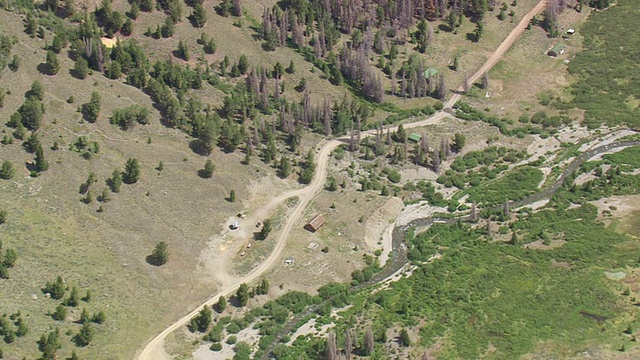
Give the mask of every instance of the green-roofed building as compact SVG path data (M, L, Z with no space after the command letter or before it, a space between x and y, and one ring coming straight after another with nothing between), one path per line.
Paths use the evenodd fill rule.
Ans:
M429 68L428 68L424 71L423 76L427 79L429 79L437 74L439 74L438 73L437 69L431 67Z
M548 55L555 57L559 55L563 54L566 46L562 43L557 43L559 44L554 45L550 51L549 49Z
M414 142L420 142L422 136L416 133L411 133L408 137L408 139Z

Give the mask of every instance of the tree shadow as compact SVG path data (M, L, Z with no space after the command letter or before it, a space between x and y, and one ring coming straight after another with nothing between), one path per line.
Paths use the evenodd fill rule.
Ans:
M448 32L452 32L452 28L451 30L450 27L446 24L439 24L438 27L439 30L442 31Z
M228 305L231 305L237 308L241 308L243 307L237 296L235 294L228 299L227 298Z
M479 40L475 34L470 32L468 33L466 33L466 38L469 42L470 41L477 43Z
M195 153L202 156L207 156L211 154L211 149L199 139L195 139L189 142L189 148Z
M148 264L154 266L159 267L165 264L160 263L154 256L150 254L151 255L147 255L145 259Z
M199 169L197 173L199 177L200 177L204 179L209 179L213 176L209 176L205 170L203 169ZM225 199L226 201L226 198Z
M41 63L37 65L37 69L41 74L46 75L50 75L48 70L49 70L47 65L45 64L47 63Z
M85 347L89 345L89 344L85 342L81 335L79 333L75 335L74 335L72 340L74 344L78 347Z

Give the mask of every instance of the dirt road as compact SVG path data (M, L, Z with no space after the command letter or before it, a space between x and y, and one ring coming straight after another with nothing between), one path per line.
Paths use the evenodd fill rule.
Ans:
M256 213L265 214L283 201L293 196L299 196L300 200L294 210L288 217L286 222L280 233L275 246L268 258L257 267L252 270L249 274L226 286L199 307L178 320L148 342L138 355L137 360L167 360L172 358L164 351L164 339L172 332L187 324L200 310L204 306L210 306L216 303L221 295L229 296L235 292L241 283L251 283L257 279L278 261L285 247L287 238L293 226L297 224L305 209L322 187L326 178L329 156L334 149L349 137L344 137L339 139L326 142L320 150L316 157L317 166L315 175L311 183L305 188L288 192L273 199ZM520 22L494 52L487 61L469 80L471 82L475 81L486 71L492 68L523 32L532 17L544 9L547 0L542 0L535 7L526 14ZM403 128L414 128L438 123L445 117L451 116L441 111L424 120L403 124ZM450 107L460 100L463 86L460 86L453 97L446 102L445 107ZM376 130L362 132L362 137L374 135ZM395 132L396 126L389 129Z
M544 10L546 4L546 0L542 0L528 12L524 16L512 31L508 35L491 55L487 61L468 79L468 83L471 85L481 77L484 73L489 71L502 57L518 38L522 35L532 18ZM464 91L464 84L457 88L454 95L445 103L445 107L451 107L460 100Z

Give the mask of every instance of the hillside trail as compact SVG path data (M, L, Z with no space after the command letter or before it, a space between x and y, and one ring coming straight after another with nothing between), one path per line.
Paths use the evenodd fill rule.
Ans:
M251 219L262 219L283 201L294 196L298 196L299 200L292 213L290 213L285 224L278 236L275 247L267 259L245 276L234 278L230 276L224 276L224 281L221 289L201 305L169 326L149 341L135 358L139 360L168 360L173 358L164 350L164 341L167 336L181 327L186 325L200 310L204 306L212 306L217 302L220 296L231 296L242 283L251 283L261 276L279 260L286 245L286 240L293 227L299 220L307 206L313 200L324 184L326 177L330 154L337 147L347 141L349 137L342 137L324 143L316 156L317 167L312 182L306 187L290 191L272 199L255 213ZM486 63L469 79L470 83L476 80L485 72L492 68L522 33L532 18L544 8L547 0L542 0L528 12L488 59ZM419 121L403 124L404 129L436 124L446 117L452 116L441 111L428 118ZM461 85L453 96L445 104L445 108L451 108L462 96L463 85ZM376 134L376 129L361 132L361 136L371 136ZM397 126L389 127L389 131L395 131Z

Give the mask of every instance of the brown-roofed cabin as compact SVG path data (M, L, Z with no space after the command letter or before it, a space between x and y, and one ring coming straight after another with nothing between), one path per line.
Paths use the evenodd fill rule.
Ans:
M320 214L318 214L312 218L304 227L307 231L315 232L325 224L326 222L324 215Z

